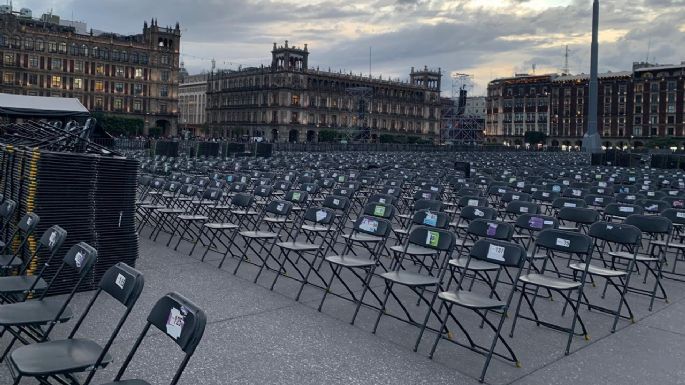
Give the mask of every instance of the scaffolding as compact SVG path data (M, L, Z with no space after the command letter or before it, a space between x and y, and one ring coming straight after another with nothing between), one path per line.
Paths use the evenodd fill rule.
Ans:
M369 116L373 95L373 87L352 87L345 90L346 94L350 97L355 113L352 124L345 127L343 131L343 139L350 143L369 143L375 140L378 141L378 136L376 132L372 132Z
M441 138L443 143L462 144L479 144L483 142L483 132L485 127L485 123L483 119L477 116L466 114L465 108L468 90L472 88L472 75L454 72L451 74L452 82L452 95L447 104L443 105L441 112Z

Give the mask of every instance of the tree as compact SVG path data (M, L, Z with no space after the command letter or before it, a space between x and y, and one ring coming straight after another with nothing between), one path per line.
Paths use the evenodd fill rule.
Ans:
M657 147L661 149L667 149L671 147L675 147L679 146L679 141L669 136L664 137L658 137L650 139L647 144L647 148L655 148Z
M124 135L126 136L143 134L144 122L141 118L122 117L111 115L106 115L102 113L94 113L93 117L97 119L97 124L101 126L105 131L114 136Z
M547 138L547 136L545 133L537 131L526 131L524 135L524 141L532 145L536 145L540 143L544 143Z

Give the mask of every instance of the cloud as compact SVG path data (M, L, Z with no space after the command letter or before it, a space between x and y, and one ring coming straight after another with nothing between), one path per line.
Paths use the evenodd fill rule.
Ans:
M591 19L591 3L587 0L308 0L205 0L201 1L101 0L14 0L15 7L30 7L37 16L50 9L65 18L74 18L86 21L90 27L126 34L140 33L143 21L154 17L163 25L172 25L179 20L183 32L182 45L183 59L191 73L210 68L209 58L216 58L219 66L255 65L269 62L272 42L287 40L296 45L309 44L311 66L368 73L370 46L372 73L386 77L407 78L411 67L441 67L446 75L453 71L472 73L476 82L475 93L483 92L488 81L494 77L509 76L518 71L531 71L534 63L538 73L559 71L563 64L563 46L568 45L571 53L569 60L572 72L588 72ZM630 69L633 61L645 60L649 49L649 58L664 63L678 63L685 59L681 47L685 46L685 2L681 0L602 0L600 21L600 71L614 71ZM448 91L451 82L445 79L443 89Z

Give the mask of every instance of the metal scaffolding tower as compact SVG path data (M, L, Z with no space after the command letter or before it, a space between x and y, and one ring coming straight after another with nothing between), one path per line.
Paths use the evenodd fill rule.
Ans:
M461 144L478 144L483 142L484 121L477 116L469 115L465 113L465 108L468 90L472 88L472 75L455 72L451 73L452 83L452 94L449 104L443 105L441 121L441 132L442 142L446 143Z
M354 142L369 143L374 140L378 141L378 134L372 131L369 116L371 112L371 105L373 97L373 88L369 87L352 87L346 89L346 94L352 99L352 107L355 113L352 123L343 129L343 138L349 143Z

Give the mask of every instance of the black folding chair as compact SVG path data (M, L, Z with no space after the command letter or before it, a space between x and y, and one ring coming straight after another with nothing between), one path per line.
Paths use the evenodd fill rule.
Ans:
M442 322L429 356L431 360L440 340L445 339L456 344L467 348L486 357L479 381L483 381L492 356L496 355L515 364L520 368L520 363L513 350L501 334L501 330L514 294L516 290L515 286L511 285L508 295L501 295L502 299L493 298L494 290L490 285L485 292L476 292L472 289L465 290L461 287L465 277L466 271L470 269L472 262L481 262L498 265L500 270L508 268L515 268L514 279L518 280L526 260L526 250L520 245L508 242L489 239L483 239L476 242L470 251L466 265L459 279L457 290L453 291L440 292L437 297L441 302L440 311ZM460 308L472 310L480 317L482 323L487 324L494 334L490 346L483 346L476 343L461 321L452 311L455 305ZM468 343L457 341L446 326L450 317L464 334ZM509 356L494 351L499 340L504 345L509 354ZM495 311L498 316L498 320L496 324L487 318L489 311ZM501 276L498 271L497 277Z
M576 323L578 322L582 329L582 335L589 340L589 335L578 311L588 270L583 271L579 280L573 280L562 278L557 269L554 275L550 274L546 269L547 262L554 258L558 258L558 254L566 254L571 258L575 256L589 267L591 261L593 242L591 238L584 234L553 229L540 231L531 255L538 255L538 251L544 251L545 256L542 267L535 273L530 272L533 264L529 264L526 273L518 278L522 287L510 334L512 338L518 318L534 321L539 326L545 326L552 329L568 333L565 355L569 354L572 338L576 333ZM565 308L567 304L571 306L573 313L573 317L570 328L541 320L534 307L535 301L539 288L559 293L565 301ZM532 314L532 317L522 315L520 312L523 299L525 300ZM575 300L571 298L571 292L578 292ZM528 290L529 286L534 289L532 293Z
M140 295L143 289L144 281L142 273L123 263L118 263L105 272L97 290L71 331L67 339L42 342L17 348L9 355L8 366L14 379L14 385L18 385L24 377L33 377L42 384L89 384L98 369L106 367L112 360L109 350ZM88 339L76 338L75 335L98 298L103 291L125 307L119 319L110 320L116 325L103 347L96 342ZM77 252L73 261L68 262L72 267L77 269L83 267L84 255ZM79 381L75 374L88 371L87 378L83 382Z
M0 251L0 268L5 274L9 270L14 270L21 267L23 263L21 255L24 247L40 221L40 218L35 213L26 213L21 219L15 229L8 238L5 246ZM20 240L18 245L10 254L7 249L12 250L12 246L15 240L15 237Z
M44 291L47 287L47 283L43 278L44 271L49 265L66 238L67 232L59 226L55 225L45 231L39 240L31 256L23 264L18 275L0 277L0 300L4 303L22 301L31 295ZM29 269L35 261L38 255L42 251L46 252L43 267L39 270L37 274L27 275Z
M5 199L0 205L0 231L2 231L0 234L0 249L4 249L6 245L7 226L13 216L17 206L13 200L9 199Z
M40 342L46 341L54 327L60 323L66 322L74 316L69 304L82 282L91 271L97 257L97 251L86 243L81 242L71 247L66 254L50 282L46 284L38 298L21 302L0 305L0 327L14 336L1 356L0 361L4 359L16 341L30 345L31 341ZM63 279L63 274L74 274L78 279L68 295L63 301L56 301L52 299L46 299L46 295L53 284ZM38 281L36 280L26 292L25 298L34 291Z
M628 290L631 276L636 266L637 254L642 242L642 233L637 227L630 225L605 222L598 222L590 226L588 233L594 240L594 248L604 265L600 266L578 262L571 263L569 267L576 272L582 273L587 270L587 274L591 277L600 277L606 280L604 289L601 298L605 298L607 288L610 284L620 296L618 307L614 310L591 303L588 298L584 296L588 308L614 315L614 320L611 330L612 334L615 331L619 318L624 317L634 323L634 317L631 309L625 297ZM625 270L619 268L614 264L608 265L604 254L612 250L619 250L632 253L633 257ZM622 316L621 312L624 304L628 312L628 316Z
M176 385L203 336L207 320L205 312L199 308L193 303L177 293L170 293L157 301L147 318L147 322L123 363L113 381L101 385L150 385L147 381L138 379L134 380L121 380L130 363L151 327L153 326L167 335L178 345L185 354L169 385Z

